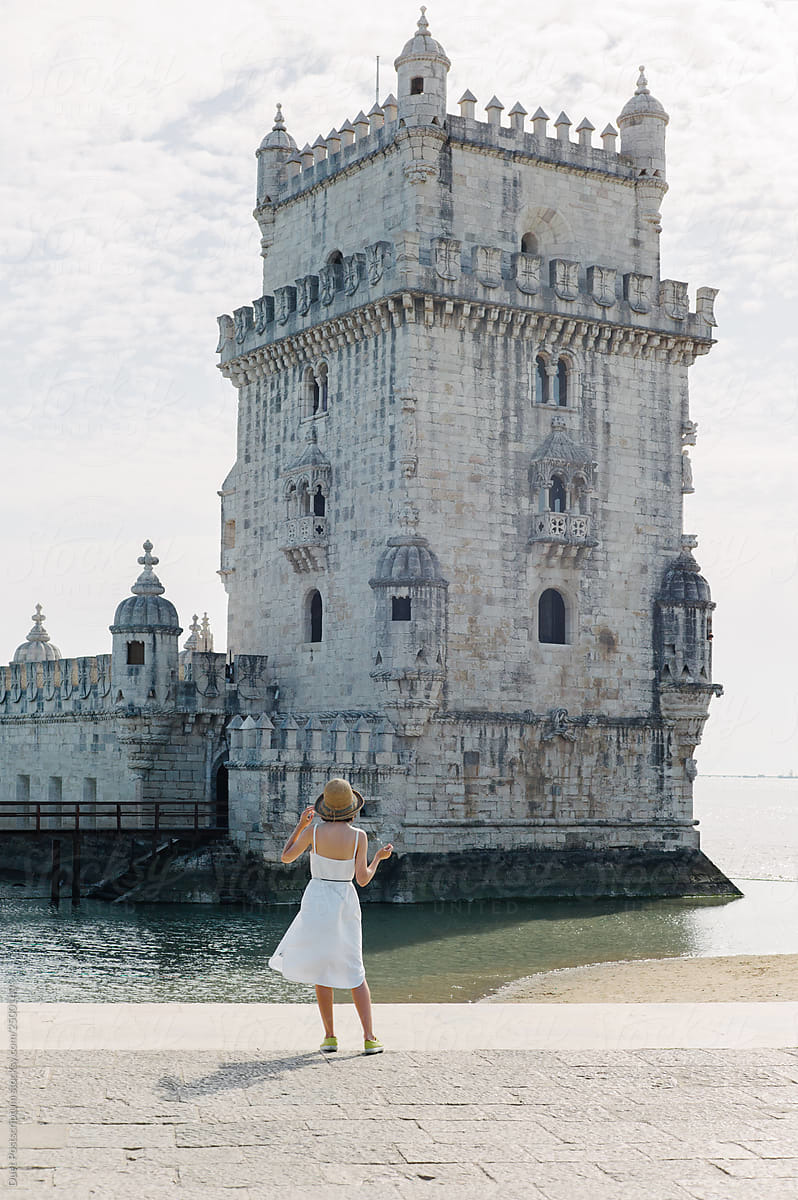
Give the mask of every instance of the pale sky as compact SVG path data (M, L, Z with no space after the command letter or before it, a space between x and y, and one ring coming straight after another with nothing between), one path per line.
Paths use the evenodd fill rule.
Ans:
M255 150L281 100L289 129L300 146L373 104L376 54L381 55L381 99L396 87L393 61L416 25L417 6L240 2L227 6L147 0L125 7L44 2L6 7L2 59L3 163L0 239L5 315L0 331L5 376L2 551L6 581L0 596L0 660L8 662L41 601L51 637L65 656L108 652L114 607L130 590L144 538L154 541L159 573L187 631L193 611L209 611L218 649L224 649L225 595L218 577L218 488L233 462L236 392L216 371L216 316L261 295L258 229L254 221ZM697 557L715 598L715 677L727 690L714 704L698 759L702 772L798 772L797 634L793 618L798 600L798 397L794 364L798 171L794 126L798 95L798 2L606 0L601 4L562 0L555 6L432 0L426 16L451 59L448 111L467 87L478 97L478 116L495 91L508 112L515 101L603 129L633 93L640 63L670 116L667 141L669 192L663 203L662 274L697 286L717 286L718 345L691 370L691 406L700 434L692 457L697 493L686 498L685 530L699 535Z

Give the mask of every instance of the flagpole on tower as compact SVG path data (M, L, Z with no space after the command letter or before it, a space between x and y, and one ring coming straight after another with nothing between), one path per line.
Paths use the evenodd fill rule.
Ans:
M376 57L376 88L375 103L379 106L379 54Z

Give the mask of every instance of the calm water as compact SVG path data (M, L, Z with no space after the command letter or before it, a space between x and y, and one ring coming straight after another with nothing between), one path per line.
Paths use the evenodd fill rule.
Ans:
M696 784L696 813L701 818L704 850L746 893L741 901L668 901L481 902L415 906L365 905L363 910L364 952L370 985L376 1001L467 1001L479 998L507 981L543 969L619 959L747 953L798 953L798 780L701 779ZM0 914L5 952L0 970L0 995L6 994L9 976L15 977L19 999L46 1001L270 1001L313 1000L313 988L287 983L264 964L296 910L284 907L251 911L227 907L154 904L132 907L85 900L74 910L67 897L55 911L44 897L34 897L11 885L0 883Z

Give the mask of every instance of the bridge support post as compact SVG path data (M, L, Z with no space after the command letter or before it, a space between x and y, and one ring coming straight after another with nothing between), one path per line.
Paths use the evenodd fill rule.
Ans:
M52 844L51 881L50 902L56 905L59 905L59 884L61 865L61 840L53 838Z
M72 845L72 867L71 896L72 904L75 905L79 904L80 898L80 874L81 866L80 843L80 836L77 831L73 834Z

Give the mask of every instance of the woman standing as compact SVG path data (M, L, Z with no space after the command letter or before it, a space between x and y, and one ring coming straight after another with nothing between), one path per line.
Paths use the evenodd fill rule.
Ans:
M282 850L281 862L291 863L310 847L311 878L305 890L299 912L269 960L269 966L293 982L314 983L325 1034L320 1050L329 1053L339 1049L333 1023L333 988L349 988L363 1027L365 1055L383 1052L384 1046L374 1035L370 995L362 959L361 905L351 879L355 878L361 887L370 883L381 861L390 857L393 845L387 844L376 851L370 865L367 860L367 834L351 824L365 800L345 779L331 778L314 806L306 808Z

